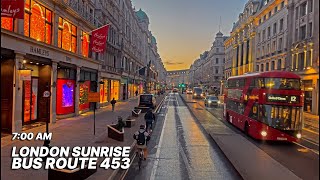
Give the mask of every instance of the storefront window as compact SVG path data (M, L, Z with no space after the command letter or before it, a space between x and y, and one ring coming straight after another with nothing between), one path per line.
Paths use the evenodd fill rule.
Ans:
M83 32L82 33L82 54L84 57L88 57L89 53L89 35L87 33Z
M84 83L80 83L80 90L79 99L80 97L79 102L79 110L82 110L89 109L88 95L90 91L90 81L85 81Z
M24 32L25 36L27 36L37 40L38 41L44 42L48 44L51 44L52 31L52 11L51 11L43 6L32 0L27 0L26 2L24 20Z
M65 79L58 79L57 82L57 114L60 115L65 114L69 114L74 112L74 94L75 84L75 80Z
M103 80L104 84L101 84L100 87L100 103L103 103L108 102L108 89L109 85L108 82L110 81L106 80Z
M37 111L38 87L38 79L34 78L31 79L33 80L24 81L24 123L27 123L31 121L32 120L36 120L37 118Z
M58 47L59 47L68 51L74 52L74 53L76 52L77 36L77 27L72 24L64 19L60 17L59 16L59 20L58 37Z
M120 82L117 80L111 80L110 95L110 99L116 98L114 99L117 100L119 99L119 92Z
M1 28L8 29L6 30L13 31L14 27L14 22L13 18L5 17L1 17Z

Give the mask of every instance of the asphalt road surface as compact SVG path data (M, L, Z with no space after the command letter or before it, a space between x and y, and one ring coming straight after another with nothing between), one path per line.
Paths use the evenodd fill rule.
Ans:
M170 179L177 180L181 179L185 180L192 179L205 179L224 180L241 179L241 178L232 165L212 140L198 123L198 122L192 115L178 94L170 93L166 98L157 116L156 124L150 141L148 144L149 154L147 160L142 162L142 170L138 169L137 157L133 162L125 178L129 180L136 179Z
M222 121L223 123L234 131L240 134L265 152L274 159L287 168L295 174L302 179L307 180L315 180L319 179L319 145L313 144L303 140L297 144L292 143L278 142L264 142L255 140L252 138L247 136L241 131L235 127L231 124L226 122L223 117L222 107L216 108L206 108L204 105L203 100L199 99L194 99L189 95L181 95L184 96L192 111L199 111L199 109L206 110L210 112L214 117ZM208 124L203 124L201 125L205 126Z

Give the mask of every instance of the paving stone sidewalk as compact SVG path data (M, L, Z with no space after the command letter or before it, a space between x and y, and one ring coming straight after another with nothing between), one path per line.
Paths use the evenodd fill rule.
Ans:
M138 117L135 127L125 129L125 139L122 143L107 137L107 124L117 123L117 117L121 115L124 119L131 114L131 110L137 105L137 98L122 102L116 104L115 112L111 112L111 105L107 106L96 111L96 135L93 135L93 113L91 112L75 117L59 120L55 123L49 125L49 132L53 133L51 144L53 146L68 146L72 147L79 146L131 146L134 142L132 135L139 127L140 123L144 123L143 116ZM12 160L11 155L12 147L15 146L20 149L23 146L42 146L44 141L21 141L17 140L11 141L12 135L1 138L1 179L29 180L43 180L48 178L48 171L43 169L37 170L29 169L31 170L11 170L11 162ZM110 169L106 170L98 168L98 171L90 178L99 179L107 179L114 171ZM41 132L45 132L45 126L41 126L25 131L26 132L32 132L36 133ZM157 98L158 104L163 97L163 96Z

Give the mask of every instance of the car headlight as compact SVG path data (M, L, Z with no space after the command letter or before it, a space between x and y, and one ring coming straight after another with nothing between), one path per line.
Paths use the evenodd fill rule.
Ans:
M213 101L209 100L208 103L211 103Z
M222 102L218 101L217 103L220 104Z
M198 94L194 93L195 96Z

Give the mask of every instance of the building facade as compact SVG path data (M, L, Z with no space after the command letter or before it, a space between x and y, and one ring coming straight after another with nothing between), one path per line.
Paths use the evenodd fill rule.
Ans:
M318 106L319 108L319 38L319 0L289 0L288 5L288 23L289 35L288 45L289 49L288 54L288 60L287 62L288 66L287 70L290 70L295 73L301 76L302 80L302 87L305 92L304 98L304 111L309 112L313 114L319 115Z
M139 21L133 8L130 0L113 1L78 1L58 0L54 1L40 0L26 0L25 5L24 19L1 18L1 87L8 87L1 89L1 116L2 131L11 132L21 132L24 125L49 120L52 124L58 119L78 115L93 108L95 104L88 102L88 92L100 92L100 102L96 103L98 107L106 105L112 98L119 99L127 99L129 93L140 88L142 93L145 81L143 76L136 75L137 70L145 66L148 60L146 55L150 47L144 31L149 32ZM110 22L106 51L101 54L91 52L89 48L91 31ZM43 97L46 91L50 91L50 97ZM154 81L157 81L157 76L155 76ZM162 67L161 71L166 70Z

